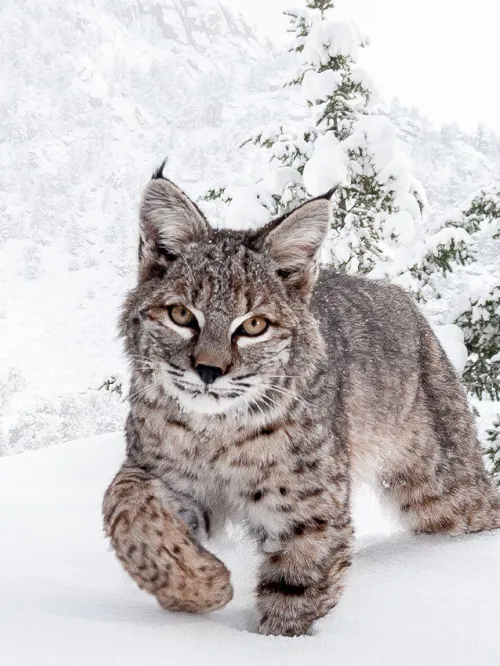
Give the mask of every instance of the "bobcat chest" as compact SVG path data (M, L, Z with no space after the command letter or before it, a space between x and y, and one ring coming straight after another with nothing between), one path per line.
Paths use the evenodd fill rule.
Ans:
M262 472L284 464L289 458L290 436L284 429L265 428L260 430L237 428L229 426L199 430L191 430L179 437L174 447L178 452L179 446L183 449L181 454L188 457L192 463L223 478L228 479L250 473Z
M226 504L232 508L234 513L250 525L259 536L278 534L286 530L292 517L295 486L294 474L295 458L290 452L291 442L291 435L287 430L279 428L267 428L256 431L241 431L232 434L222 431L219 436L208 441L206 450L208 455L203 458L209 475L213 475L226 497Z
M177 466L180 474L184 470L199 479L201 484L221 486L233 497L250 498L263 489L275 485L279 488L289 476L294 464L293 457L290 452L291 434L283 428L246 429L223 425L216 428L206 428L198 430L175 428L169 428L164 439L162 447L165 453Z

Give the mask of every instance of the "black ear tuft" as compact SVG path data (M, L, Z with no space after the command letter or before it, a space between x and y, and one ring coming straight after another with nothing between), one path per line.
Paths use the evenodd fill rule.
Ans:
M337 191L339 188L338 184L337 186L332 187L330 190L319 196L315 198L318 199L326 199L331 200L333 196ZM167 160L165 160L164 165L166 161Z
M161 179L165 179L163 172L168 160L167 156L161 164L153 173L151 179L154 180Z
M168 264L176 260L190 243L205 241L210 235L211 229L205 217L196 204L177 186L163 175L164 162L155 172L152 179L147 185L143 194L140 209L140 235L139 250L140 280L143 281L158 276L156 265L160 264L165 269Z

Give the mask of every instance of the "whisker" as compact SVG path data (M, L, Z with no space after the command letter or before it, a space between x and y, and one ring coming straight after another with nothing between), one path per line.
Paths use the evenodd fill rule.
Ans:
M268 384L267 387L293 396L299 398L297 394L293 389L287 388L287 387L275 384Z
M138 355L127 355L127 360L135 365L141 363L147 367L158 368L162 366L162 365L167 366L166 369L170 374L178 373L180 377L185 371L181 368L170 362L162 359L152 359L144 356Z
M291 398L303 406L310 411L310 406L303 400L293 391L272 385L268 386L268 390L274 391L287 397Z
M161 382L156 382L158 383L148 384L147 386L143 387L142 388L127 396L128 400L130 401L135 398L142 394L146 393L148 390L161 388L162 384Z
M179 380L176 378L172 380L172 382L176 387L184 390L192 392L194 391L201 392L201 388L199 385L190 383L185 381Z
M246 408L243 417L244 420L247 420L249 412L250 404L247 398L243 395L242 397L245 408Z
M267 401L268 404L272 404L282 409L283 405L266 395L262 395L261 394L260 399Z
M252 398L250 401L250 406L253 405L255 405L259 410L264 418L266 417L266 415L259 403L257 398Z

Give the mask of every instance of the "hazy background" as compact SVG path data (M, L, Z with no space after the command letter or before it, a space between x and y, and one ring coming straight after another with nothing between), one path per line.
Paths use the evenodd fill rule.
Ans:
M498 29L500 18L500 6L492 0L476 0L472 2L457 2L453 0L421 0L415 3L402 0L338 0L335 7L335 17L343 16L355 21L370 37L370 48L363 63L375 76L378 87L385 97L398 96L404 104L417 107L436 122L457 122L470 130L479 120L500 130L498 75L499 54ZM283 0L228 0L228 4L240 10L245 16L259 24L259 28L280 41L286 39L285 28L287 23L282 14L284 9L301 5L303 3Z

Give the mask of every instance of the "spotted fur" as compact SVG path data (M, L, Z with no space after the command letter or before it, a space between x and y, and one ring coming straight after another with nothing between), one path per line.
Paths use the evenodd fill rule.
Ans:
M126 427L127 459L104 495L104 526L121 563L136 582L168 609L203 612L224 606L233 596L228 570L200 544L223 527L228 517L246 527L263 555L256 595L262 633L293 636L307 633L316 620L337 605L351 560L350 479L357 472L374 483L413 531L456 534L500 527L500 501L483 466L473 422L461 385L432 331L409 297L400 288L322 270L318 279L317 256L329 226L329 197L315 199L257 231L213 230L195 204L159 172L145 191L142 204L139 280L125 302L120 325L131 367L130 412ZM237 337L238 326L249 314L266 317L271 326L259 339ZM196 314L197 327L182 330L169 318L168 306L180 302ZM221 370L214 383L205 384L194 369L198 363Z

